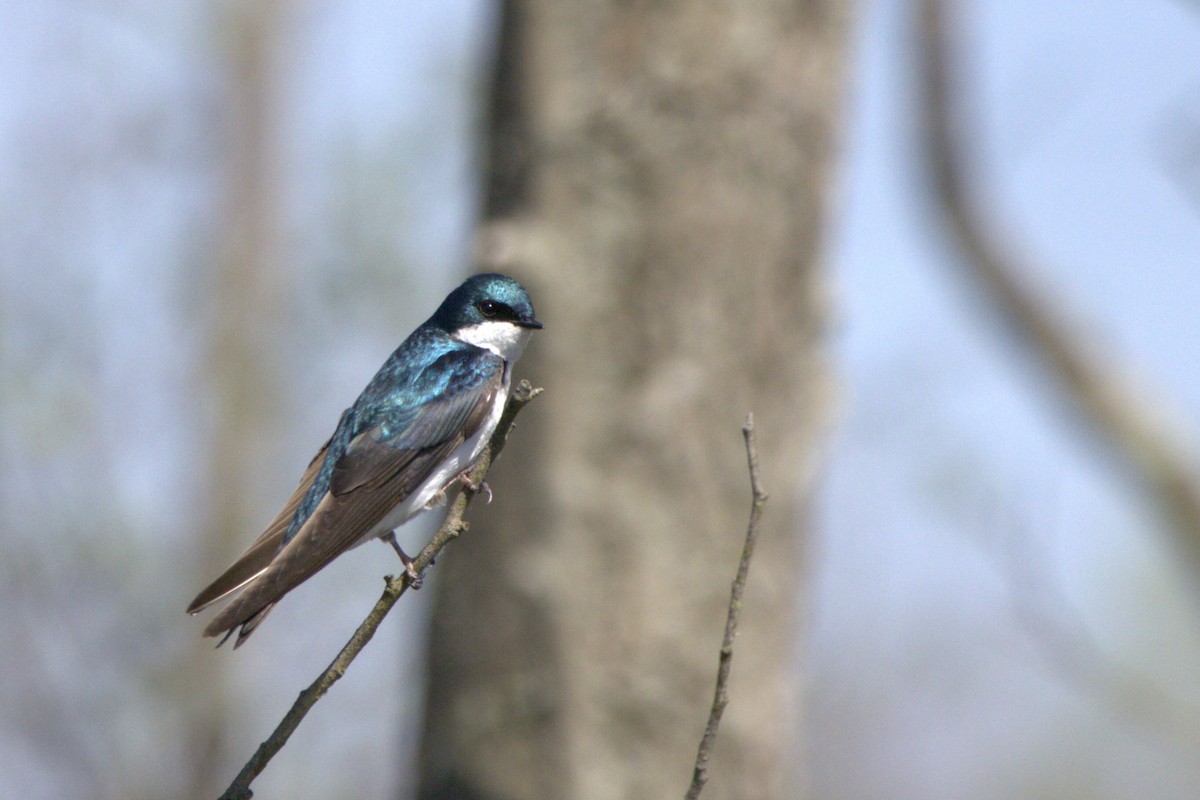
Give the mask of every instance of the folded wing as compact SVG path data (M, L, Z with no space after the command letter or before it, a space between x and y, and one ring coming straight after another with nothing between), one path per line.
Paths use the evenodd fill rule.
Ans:
M303 496L304 480L281 514L232 567L198 597L189 610L197 610L242 586L242 592L205 628L206 636L218 636L242 625L235 648L255 629L275 602L368 534L425 482L441 462L483 426L499 393L503 391L504 361L486 351L474 348L450 352L432 366L433 374L439 376L439 391L420 405L405 403L389 412L386 408L356 434L334 466L328 489L315 510L290 540L283 542L290 520ZM304 476L310 486L324 457L320 453Z

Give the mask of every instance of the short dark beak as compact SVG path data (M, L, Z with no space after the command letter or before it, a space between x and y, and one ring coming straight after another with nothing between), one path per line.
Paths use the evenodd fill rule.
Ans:
M521 321L517 322L518 326L525 328L539 330L544 328L543 323L534 319L533 320Z

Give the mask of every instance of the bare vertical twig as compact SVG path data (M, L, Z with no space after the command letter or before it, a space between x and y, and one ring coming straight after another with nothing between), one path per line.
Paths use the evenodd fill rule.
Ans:
M714 699L707 724L698 749L692 781L686 796L686 800L697 800L708 779L708 765L722 715L729 701L727 687L732 664L733 646L741 610L741 603L758 532L758 524L768 496L760 483L753 414L748 414L743 428L752 494L751 510L741 557L732 587L724 636L721 647Z
M312 707L344 673L352 662L371 639L382 621L411 583L403 572L399 577L389 577L382 596L339 654L308 688L303 691L266 741L262 743L219 800L247 800L253 796L249 786L286 742ZM527 381L522 381L510 396L503 415L485 451L473 468L469 476L472 484L481 486L492 463L503 447L516 414L543 390L531 388ZM476 492L466 489L457 496L438 531L413 562L418 574L423 573L442 549L468 527L463 517L470 502Z

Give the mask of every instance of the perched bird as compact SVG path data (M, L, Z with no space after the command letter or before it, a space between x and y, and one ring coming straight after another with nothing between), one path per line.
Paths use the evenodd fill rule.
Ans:
M394 546L414 584L420 581L411 561L396 541L393 529L445 498L444 491L465 475L483 451L501 416L510 389L511 371L534 330L541 329L527 291L515 279L499 274L474 275L450 293L435 312L393 352L350 408L344 411L332 436L314 457L286 505L244 554L194 599L187 610L191 615L236 592L237 596L205 627L204 636L223 636L220 647L240 626L234 648L240 646L282 597L348 549L376 537Z

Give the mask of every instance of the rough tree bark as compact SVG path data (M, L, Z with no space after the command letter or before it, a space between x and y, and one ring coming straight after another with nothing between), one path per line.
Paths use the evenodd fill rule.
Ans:
M744 534L748 487L740 429L747 410L756 413L763 479L772 494L747 595L726 712L704 797L789 798L802 794L798 712L803 522L830 408L830 377L821 351L826 290L819 263L821 235L829 209L847 49L847 1L709 3L666 0L655 4L518 2L505 5L492 112L483 263L527 280L545 327L517 371L548 390L521 424L495 474L496 501L438 567L421 781L422 798L660 798L684 795L707 716L729 592Z

